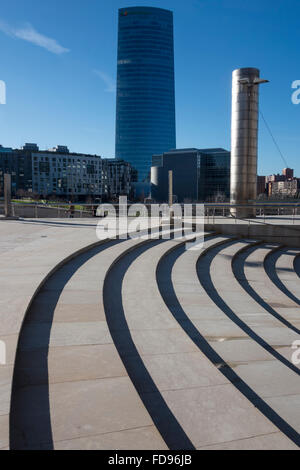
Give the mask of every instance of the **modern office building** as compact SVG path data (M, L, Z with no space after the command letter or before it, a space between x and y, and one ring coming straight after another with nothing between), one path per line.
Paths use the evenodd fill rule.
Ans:
M189 202L211 202L228 200L230 191L230 153L222 148L204 149L199 149L192 148L188 149L179 149L166 152L161 155L154 155L152 160L151 177L151 196L155 201L164 202L168 201L168 174L171 169L173 173L173 193L175 201L180 203Z
M152 155L165 152L176 147L175 116L174 65L173 20L172 12L161 8L143 7L132 7L119 9L118 42L117 86L116 121L116 158L128 161L138 171L138 183L148 183L149 189L150 174Z

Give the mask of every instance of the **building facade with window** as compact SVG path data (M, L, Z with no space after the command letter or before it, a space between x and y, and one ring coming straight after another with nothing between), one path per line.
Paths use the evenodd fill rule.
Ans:
M129 162L112 158L113 159L103 159L103 169L105 189L108 198L114 197L120 195L129 195L131 190L131 186L132 182L136 181L136 170L131 166Z
M4 187L4 174L8 172L11 176L12 186L12 196L17 196L27 192L32 192L32 171L31 152L24 146L22 150L2 147L0 144L0 196L3 195Z
M152 160L151 177L151 196L155 201L164 202L168 201L168 177L169 171L172 171L173 177L173 194L175 201L180 203L189 202L223 202L229 198L230 188L230 152L221 148L203 149L189 148L191 149L178 149L163 153L162 155L154 155Z
M279 181L268 183L268 193L269 197L276 198L300 198L300 178L292 178L285 181Z
M129 195L131 187L131 181L136 178L136 172L128 162L114 159L106 159L96 155L70 153L67 146L57 146L49 150L40 150L36 144L26 144L20 149L16 149L0 147L0 197L3 196L4 184L4 173L10 173L12 178L12 195L21 197L27 195L31 195L43 197L56 196L66 199L82 199L87 196L108 198L112 196L123 195Z
M91 196L100 196L104 193L103 182L102 158L98 156L70 153L65 148L63 149L34 153L32 153L32 172L33 192L44 196L51 195L77 197L90 195Z

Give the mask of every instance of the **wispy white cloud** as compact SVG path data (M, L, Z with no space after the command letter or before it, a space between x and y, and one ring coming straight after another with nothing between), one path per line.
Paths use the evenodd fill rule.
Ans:
M54 39L48 37L40 33L33 28L31 24L27 23L23 26L19 28L15 28L0 20L0 31L12 37L24 40L38 46L43 48L55 54L62 54L70 51L68 49L62 46Z
M105 91L107 92L111 92L111 93L115 92L116 88L116 85L114 80L107 74L106 73L99 70L94 70L94 73L101 78L106 85Z

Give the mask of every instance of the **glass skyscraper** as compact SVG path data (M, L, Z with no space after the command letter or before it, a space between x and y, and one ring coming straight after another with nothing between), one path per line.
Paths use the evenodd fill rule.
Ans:
M132 7L119 9L118 44L117 89L116 120L116 158L128 161L138 171L138 182L149 183L152 155L165 152L176 147L175 112L174 69L173 16L171 11L158 8L146 7Z

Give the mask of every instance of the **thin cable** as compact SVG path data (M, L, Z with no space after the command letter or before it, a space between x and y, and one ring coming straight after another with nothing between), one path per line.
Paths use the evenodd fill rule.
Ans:
M262 112L260 110L260 114L265 124L267 129L270 134L273 141L284 163L286 168L289 168L288 164L279 147L279 146L276 141L273 135L269 126L266 121Z

